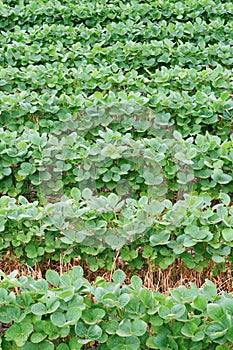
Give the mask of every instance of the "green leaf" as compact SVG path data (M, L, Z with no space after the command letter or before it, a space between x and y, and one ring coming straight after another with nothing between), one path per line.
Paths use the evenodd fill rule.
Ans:
M228 329L222 324L221 323L216 321L217 322L213 322L208 326L207 327L205 333L210 337L210 339L214 340L222 337L226 334Z
M192 341L195 342L199 342L205 338L205 333L202 331L197 331L193 337L192 336Z
M142 281L140 277L136 276L132 276L131 281L133 288L137 291L139 291L142 287Z
M69 277L70 275L72 279L77 279L75 280L82 278L83 274L83 270L81 266L74 266L70 272L69 273Z
M105 306L111 307L115 307L118 303L118 299L116 295L112 293L107 293L103 295L102 300L102 301Z
M204 294L209 298L210 301L213 297L217 296L217 289L214 283L206 279L205 281L205 285L203 289Z
M51 321L55 326L59 327L63 327L65 325L66 321L66 319L63 313L59 311L57 311L50 316Z
M229 328L228 327L228 331L226 335L226 338L232 345L233 341L233 327Z
M152 300L152 294L151 290L144 288L140 291L139 297L140 295L140 298L144 305L149 306L150 306L150 304Z
M22 169L18 171L18 174L21 176L26 176L33 173L35 170L34 166L30 163L29 163L23 162L25 163L22 163L20 167Z
M223 100L223 102L227 100L229 97L229 92L225 91L221 93L220 98L222 102Z
M195 333L198 329L198 327L194 321L192 322L186 322L182 328L181 329L181 333L186 337L193 337Z
M195 308L200 311L203 312L204 312L204 311L206 308L208 302L206 298L204 296L198 295L193 302L193 304L194 308Z
M221 172L216 172L218 173L215 173L211 176L213 180L220 184L227 184L231 182L232 180L232 176L227 174L225 174Z
M172 308L166 307L168 306L162 305L160 306L158 312L160 317L161 317L165 319L175 319L179 320L185 314L186 310L185 306L182 304L177 304L178 305L174 305Z
M19 324L15 323L7 330L6 335L6 340L9 341L14 341L18 347L22 347L26 342L28 338L33 331L33 325L29 323L23 323Z
M21 313L19 308L15 306L5 305L0 307L0 322L8 324L9 323L13 320L15 320L19 319Z
M56 297L54 297L56 298L52 297L46 300L47 312L48 313L52 313L56 311L59 307L60 306L60 302L58 301Z
M212 256L212 260L217 263L223 263L225 260L226 259L222 256L215 254L213 255Z
M178 305L174 305L171 309L169 316L171 317L179 320L186 312L186 308L185 305L181 304L176 304Z
M65 301L65 302L69 301L73 298L74 294L74 289L76 288L72 287L66 287L68 288L58 293L60 299Z
M117 350L121 349L128 350L138 350L140 347L140 342L138 338L133 336L125 338L124 338L117 336L113 336L108 338L107 343L108 348L112 350Z
M106 323L106 327L105 329L106 333L111 334L115 334L119 326L119 322L115 320L111 320Z
M66 344L59 344L57 348L57 350L70 350L70 347Z
M88 340L97 340L101 337L102 333L102 329L97 325L94 325L89 327L87 332Z
M129 303L130 299L130 295L126 293L125 293L121 295L118 300L118 307L120 308L124 307Z
M33 333L30 338L31 342L34 343L39 343L43 341L47 336L45 333L40 333L36 332L38 333Z
M152 349L159 349L157 345L154 341L155 337L151 336L147 338L146 343L147 348Z
M70 347L66 344L62 343L64 344L59 344L57 348L57 350L70 350Z
M95 309L88 309L84 310L82 314L82 318L85 323L89 325L93 325L95 324L102 319L105 315L105 311L103 309L97 308L93 308Z
M120 336L121 337L128 337L132 335L131 330L131 324L130 320L122 320L119 325L118 330L117 328L116 334Z
M79 343L78 342L78 338L71 338L69 342L69 349L72 350L77 350L81 349L82 345Z
M33 305L32 304L31 311L32 313L36 315L43 315L47 313L47 309L45 305L41 303L37 303Z
M164 245L168 243L169 241L170 236L170 232L165 230L163 230L155 234L150 237L150 241L152 246L160 245Z
M8 294L6 290L2 288L0 288L0 304L3 304L7 299Z
M229 242L233 241L233 228L226 228L222 230L222 235L225 241Z
M230 204L231 200L230 196L227 194L223 192L220 192L219 197L220 200L227 206Z
M75 324L76 324L77 321L81 318L82 312L79 307L73 307L69 308L66 314L66 317L67 321L71 322Z
M179 140L177 141L182 141L182 134L176 130L174 130L173 135L174 139Z
M132 335L137 336L141 336L145 334L147 329L147 323L141 320L134 320L132 323L131 330L132 328Z
M48 341L42 341L44 342L40 343L40 350L54 350L54 344Z
M87 200L91 199L92 195L92 191L88 188L86 188L82 191L82 195L83 199Z
M125 281L126 275L123 271L119 270L117 270L113 273L113 277L112 277L114 282L117 283L121 284Z
M126 241L125 237L118 237L114 235L110 235L106 236L105 240L108 245L114 250L116 249L117 250L121 249L122 247L126 242Z
M155 337L154 336L153 341L152 343L156 346L155 349L157 346L157 349L163 349L165 350L164 347L167 347L168 343L168 338L167 336L169 332L167 328L163 327L160 330L159 334Z
M86 332L86 328L83 322L78 322L75 327L75 332L78 336L79 337L83 338L84 336L85 338Z
M162 174L160 175L155 175L150 171L149 170L147 171L148 170L144 171L143 176L145 180L145 183L150 186L157 185L158 185L162 184L163 180L164 180Z
M71 195L73 199L77 202L79 202L81 198L82 195L81 192L78 188L73 187L71 191Z
M52 270L47 270L46 275L46 280L52 285L56 287L58 287L60 282L60 278L58 273L56 271Z
M219 320L226 315L225 314L225 313L221 305L211 303L207 305L207 312L208 316L214 320Z

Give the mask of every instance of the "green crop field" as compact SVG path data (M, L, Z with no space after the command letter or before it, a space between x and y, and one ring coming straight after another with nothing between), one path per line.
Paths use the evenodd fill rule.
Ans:
M166 350L222 350L233 349L233 278L232 274L233 216L233 2L229 0L156 0L152 1L88 0L0 0L0 350L76 350L80 349L121 350L153 349Z

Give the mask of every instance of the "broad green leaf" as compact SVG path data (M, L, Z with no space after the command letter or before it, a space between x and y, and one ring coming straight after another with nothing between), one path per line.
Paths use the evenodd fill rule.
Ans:
M26 322L19 324L16 323L14 324L7 330L6 335L6 340L10 341L14 341L18 347L22 347L26 342L28 338L33 331L33 325L29 323L24 323Z
M118 307L120 308L124 307L129 303L130 299L130 295L126 293L125 293L121 295L120 296L118 300Z
M119 326L119 322L118 322L115 320L109 320L111 321L107 322L105 331L109 334L115 334Z
M91 199L92 195L92 191L88 188L85 188L82 192L82 197L86 200L87 200Z
M204 294L209 298L210 301L213 297L217 296L217 289L214 283L206 279L205 281L205 285L203 289Z
M77 350L81 349L82 345L79 343L78 342L78 338L71 338L69 342L69 349L72 350Z
M170 236L170 232L165 230L162 230L162 231L155 234L150 237L150 241L152 246L161 245L167 244L169 241Z
M88 328L87 335L89 340L97 340L101 337L102 333L102 329L97 325L93 325Z
M103 309L97 308L93 308L95 309L87 309L83 311L82 315L82 319L85 323L89 325L93 325L95 324L102 319L105 315L105 311Z
M59 327L63 327L65 325L66 321L65 315L61 312L59 311L57 311L50 316L51 321L55 326Z
M113 337L109 337L107 341L107 346L112 350L117 350L121 349L128 350L138 350L140 347L140 342L138 338L133 336L125 338L124 338L117 336L111 336Z
M133 276L131 279L131 281L133 288L137 291L139 291L142 287L142 282L141 278L137 276Z
M70 348L67 344L63 343L64 344L59 344L57 348L57 350L70 350Z
M232 176L227 174L225 174L222 172L217 172L219 173L215 173L211 176L213 180L220 184L227 184L232 181Z
M85 337L87 329L86 328L83 322L78 322L75 327L75 332L78 336L79 337L83 338L84 337Z
M198 310L202 312L204 312L204 311L206 308L208 301L204 296L200 295L198 295L193 302L194 308L196 308Z
M152 300L153 295L152 294L151 290L145 288L141 289L141 290L139 294L140 298L144 305L149 306Z
M73 187L71 191L71 195L74 200L78 202L79 202L79 199L80 201L82 195L80 190L77 188Z
M198 327L194 321L192 322L186 322L182 328L181 329L181 333L186 337L193 337L195 333L198 329Z
M68 288L58 293L59 298L62 300L66 301L66 302L71 300L73 298L74 294L74 287L68 287Z
M66 317L67 321L71 322L72 320L72 323L76 324L76 323L80 318L82 314L82 312L79 307L73 307L69 308L66 314Z
M7 299L7 294L8 296L7 290L6 290L2 288L0 288L0 304L3 304Z
M41 342L48 336L44 333L33 333L30 338L30 339L32 343L36 343L36 344Z
M208 325L205 332L210 338L210 339L214 340L222 337L226 334L228 329L222 324L220 323L221 322L215 321Z
M126 275L123 271L119 270L117 270L113 273L113 277L112 277L114 282L117 283L121 284L125 281Z
M52 342L46 341L42 341L44 342L40 343L40 349L43 350L54 350L54 344Z
M222 235L225 240L225 241L229 242L233 241L233 228L226 228L222 230Z
M221 305L211 303L207 305L207 312L208 316L214 320L219 320L225 316L225 313Z
M135 320L133 321L132 322L131 328L132 330L132 335L137 336L141 336L145 334L147 329L147 323L141 320Z
M117 328L116 334L120 336L121 337L130 337L132 335L131 324L130 320L122 320L119 325L118 330Z
M41 303L37 303L33 305L32 304L31 311L32 313L36 315L43 315L47 313L47 309L45 305Z

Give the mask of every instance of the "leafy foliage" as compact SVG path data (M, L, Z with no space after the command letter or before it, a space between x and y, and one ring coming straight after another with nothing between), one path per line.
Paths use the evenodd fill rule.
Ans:
M1 273L2 282L0 292L1 302L0 323L9 323L14 322L3 335L2 342L2 349L15 348L24 350L31 349L81 349L83 345L97 344L99 349L118 349L122 346L126 349L168 349L175 349L191 347L196 349L222 349L222 345L226 346L232 344L232 297L227 294L218 295L215 285L207 279L203 288L198 289L192 282L189 289L183 286L170 291L170 295L164 295L142 287L142 280L136 276L132 277L130 285L121 285L125 277L123 271L116 270L113 277L114 282L107 282L102 278L98 278L92 286L82 275L82 269L76 266L70 272L60 275L51 270L47 271L46 280L35 281L30 277L15 278L16 272L9 276ZM6 309L10 311L6 319ZM17 289L21 293L15 293L15 287Z
M143 1L96 0L92 1L26 0L0 1L0 199L0 258L8 254L31 267L36 263L44 265L47 259L66 263L79 256L83 265L87 263L92 272L102 268L109 270L114 269L116 255L135 272L148 263L155 269L165 269L179 259L185 266L201 271L213 262L217 265L214 275L225 268L225 263L232 265L233 227L232 195L233 191L232 78L232 55L233 5L231 1L220 0L182 1L167 0ZM209 281L199 290L192 283L189 289L181 287L164 295L145 289L139 277L133 276L130 285L122 285L126 278L124 271L116 271L110 284L99 277L93 286L83 278L81 268L74 268L71 272L60 276L56 271L48 270L45 278L37 282L30 277L15 278L16 272L8 276L2 273L0 293L0 323L10 328L1 334L0 345L1 349L43 350L74 350L96 345L100 349L207 349L226 350L232 343L232 298L229 294L217 295L215 286Z
M112 199L110 195L101 197L105 207L98 208L99 201L94 197L84 201L81 196L79 201L63 197L61 202L46 205L38 209L37 202L29 203L25 197L19 197L21 204L17 204L16 199L5 196L1 197L0 202L2 217L2 222L1 252L2 256L10 249L22 261L30 265L46 256L51 259L59 260L63 256L65 262L70 261L74 257L80 255L90 264L91 269L95 270L103 266L111 268L115 254L111 255L111 250L119 249L123 260L132 261L138 258L137 247L143 247L143 257L153 259L159 267L165 268L172 264L176 258L181 258L189 268L194 268L200 271L207 266L210 259L224 266L224 261L232 261L231 248L233 243L232 232L232 208L229 204L230 200L229 196L220 194L219 198L224 198L225 201L213 206L209 195L201 196L188 196L174 204L167 199L161 202L151 201L145 196L138 200L128 199L120 203L120 197L116 196L116 205L108 206ZM131 254L126 254L128 247L124 245L130 243L130 237L135 237L134 243L130 244ZM119 240L113 239L114 232L118 232ZM141 226L143 231L138 238L137 233ZM51 280L57 280L56 276L51 274ZM94 258L98 253L98 259Z

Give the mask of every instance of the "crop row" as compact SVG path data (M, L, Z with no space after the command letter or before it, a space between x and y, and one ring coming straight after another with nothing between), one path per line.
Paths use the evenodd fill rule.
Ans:
M220 41L216 43L206 43L203 39L198 42L184 42L179 39L173 41L166 38L163 40L152 40L149 42L135 42L131 40L127 42L117 42L106 46L105 43L98 42L91 46L88 41L81 43L77 41L69 46L60 42L52 44L48 41L36 38L36 42L32 43L25 42L23 38L24 33L22 31L22 39L17 41L6 37L6 43L2 39L1 56L0 64L3 66L8 65L16 66L20 65L24 66L28 64L44 64L51 61L64 62L68 62L67 64L72 67L88 64L95 62L96 65L116 64L120 67L127 70L132 69L139 69L144 67L157 68L165 64L169 67L176 65L184 67L203 69L207 66L215 67L219 64L229 68L232 64L232 43L228 44Z
M74 187L71 192L71 198L64 196L55 203L48 203L41 207L36 200L30 204L24 196L19 196L18 200L5 196L0 197L0 232L0 251L2 256L10 252L12 257L16 255L20 262L32 265L37 262L47 259L66 263L79 256L82 262L86 261L91 269L95 271L101 267L111 270L116 252L118 250L123 262L138 261L140 269L144 257L164 269L174 263L175 259L180 258L188 268L193 268L200 271L212 261L219 263L220 268L224 268L225 261L232 261L231 251L233 244L233 210L230 197L225 193L220 193L217 203L213 204L210 195L194 196L185 195L185 199L179 200L173 205L171 201L167 199L160 201L142 195L138 201L131 198L124 199L120 196L112 193L105 196L94 196L88 187L80 191ZM140 249L140 257L138 253Z
M132 276L130 285L123 285L126 275L120 270L115 271L113 275L113 282L107 282L102 278L97 278L96 282L92 285L82 277L82 268L76 266L70 272L59 275L56 271L48 270L45 279L37 281L25 276L16 279L17 271L8 276L1 273L2 281L0 291L0 322L4 330L0 339L0 349L10 350L75 350L97 345L99 350L110 350L161 349L185 350L190 347L194 350L206 349L227 350L233 341L233 298L228 294L218 295L215 285L207 279L204 286L199 289L190 282L190 289L183 286L170 291L170 295L165 295L143 288L142 281L138 276Z
M181 190L185 192L199 191L209 191L213 198L217 198L220 190L231 195L233 191L232 184L232 163L233 159L232 140L222 142L218 136L200 135L183 140L181 134L169 127L169 115L165 115L160 124L157 115L149 114L137 119L134 115L123 115L119 126L123 125L125 129L132 128L126 134L116 130L102 127L108 120L105 114L103 119L94 118L95 128L90 130L91 124L90 118L85 130L85 125L82 119L73 120L62 124L63 130L58 129L51 136L45 133L41 135L35 130L25 129L19 137L16 131L12 132L0 129L0 157L1 161L0 174L1 193L16 196L22 193L30 198L32 189L37 192L42 185L52 189L47 194L57 193L61 190L68 196L72 187L90 187L102 195L106 192L114 191L119 194L137 199L149 193L151 197L165 197L169 198ZM144 137L134 132L133 125L136 130L142 128ZM166 128L162 127L164 121ZM56 184L55 180L60 180Z
M146 3L133 2L125 4L119 1L109 2L85 2L78 5L72 1L62 5L59 1L49 1L37 3L31 1L15 2L9 1L2 6L2 24L0 56L0 84L1 124L12 130L22 130L24 125L33 128L40 126L40 131L52 132L63 122L74 117L81 110L97 104L107 109L112 102L124 100L124 103L139 103L151 108L161 117L165 112L171 115L174 122L185 137L190 134L204 133L206 131L215 132L224 139L229 136L232 111L231 93L232 89L232 78L230 68L232 64L232 21L226 16L232 12L232 4L228 2L219 2L213 6L213 1L205 1L197 4L192 1L188 4L180 2L157 1ZM37 124L29 120L37 120ZM10 31L7 23L12 27Z
M14 30L7 32L7 35L2 33L0 37L3 42L11 40L18 41L23 41L26 43L31 44L36 40L54 43L58 40L67 46L77 42L84 43L88 41L90 46L100 42L106 45L117 41L126 42L130 41L138 42L143 41L147 42L151 40L162 40L166 39L198 42L204 41L207 43L222 42L226 44L232 43L231 38L232 22L219 18L212 20L208 18L208 23L205 19L198 18L193 22L179 22L169 23L163 20L154 22L148 20L145 22L141 21L137 23L131 20L116 22L113 21L105 25L97 24L95 28L90 28L83 23L74 27L61 24L51 24L53 25L43 24L40 26L36 24L25 29L15 26Z
M229 137L231 132L232 108L233 103L228 92L222 92L220 96L216 96L212 91L207 93L198 91L194 94L190 94L186 91L174 91L164 88L160 88L155 92L154 88L148 88L151 96L145 97L143 92L133 91L127 94L123 91L115 92L110 91L105 94L97 91L88 98L82 93L77 94L71 93L66 93L56 96L57 90L53 94L51 89L38 94L36 91L25 90L14 94L4 92L0 92L1 109L2 109L1 120L1 125L11 130L23 131L24 126L34 129L40 127L41 131L53 132L58 126L62 127L63 122L75 119L81 112L82 116L80 118L84 121L84 125L89 125L90 129L96 123L94 118L98 117L104 125L109 125L112 121L116 121L119 110L113 106L121 105L121 114L128 115L131 109L131 116L137 106L141 105L157 114L159 119L171 119L179 131L185 136L206 132L215 133L225 139ZM108 109L111 113L111 117L108 116ZM80 93L81 87L77 89ZM143 127L138 130L142 131ZM134 74L130 73L129 76Z
M99 23L106 24L113 21L124 21L130 19L137 23L143 17L144 21L153 20L159 20L163 19L170 22L177 21L185 21L194 20L199 17L212 19L220 16L226 19L233 13L233 7L232 2L224 1L202 0L197 3L193 0L186 2L175 2L167 0L166 1L158 0L145 3L138 3L138 1L130 1L125 4L121 1L108 1L108 4L104 1L95 1L91 2L87 1L78 4L72 0L65 3L58 1L50 0L52 1L42 1L38 2L30 1L23 1L19 3L8 1L1 5L2 18L0 24L3 29L12 29L16 21L20 26L30 27L33 22L40 24L46 23L47 24L60 23L73 26L85 22L86 26L94 27Z
M83 22L75 26L71 26L58 23L48 25L44 23L40 25L36 23L27 28L16 25L12 31L2 32L0 35L1 41L4 43L12 41L20 42L24 42L32 45L35 41L40 42L48 42L55 45L59 40L63 45L68 47L76 43L87 43L92 46L97 43L101 42L102 46L108 46L119 41L126 43L130 41L137 42L149 42L153 40L163 40L168 39L176 41L199 43L203 42L207 44L212 43L221 42L224 44L228 44L232 43L232 39L231 35L232 29L232 22L219 18L206 20L199 17L194 21L182 22L178 21L172 22L168 22L164 20L149 20L143 21L143 17L139 23L129 19L117 22L112 21L107 24L97 23L95 27L91 28L86 25Z
M71 94L72 92L76 95L82 93L89 94L99 88L106 84L106 89L118 91L120 88L130 90L139 90L137 91L152 93L152 89L156 90L164 88L164 91L186 91L191 95L198 91L205 93L213 93L217 97L224 91L230 93L233 87L232 71L219 65L212 69L208 67L199 71L192 68L184 68L177 66L170 68L163 66L159 69L153 72L148 69L142 73L135 70L126 71L115 64L97 67L95 64L90 64L80 67L66 67L65 63L54 62L43 65L32 65L17 67L8 66L0 69L0 80L1 92L7 94L25 91L41 93L51 91L51 95L59 96L63 93Z
M86 262L93 272L101 268L112 270L118 256L125 265L130 264L134 271L149 262L154 269L168 267L179 259L189 268L201 271L213 263L218 265L213 274L225 269L225 263L232 264L233 226L232 196L233 190L232 103L232 21L230 17L233 11L233 2L215 0L183 1L156 0L145 3L134 1L84 1L80 4L73 0L68 0L64 3L54 0L34 2L29 0L9 1L0 4L1 17L0 22L0 113L0 256L15 258L21 263L46 265L47 261L65 263L80 256L83 266ZM203 324L206 314L199 320L174 329L183 336L175 338L164 328L163 333L140 340L132 333L136 323L123 321L123 330L129 329L132 339L119 335L118 328L109 333L100 327L100 321L90 329L84 325L85 331L80 335L69 317L73 317L62 303L61 310L56 317L72 324L71 334L79 337L70 348L77 348L86 342L103 343L102 349L114 348L116 342L118 348L146 347L163 349L168 341L172 349L225 349L225 343L232 341L232 330L229 319L220 321L210 336L209 328ZM15 342L25 350L53 349L54 338L66 338L67 334L53 330L44 337L48 324L38 318L38 328L35 336L30 322L35 324L30 315L9 322L16 321L6 334L2 347L14 346L14 330L21 331L20 321L25 322L23 340L29 328L30 343ZM44 285L45 281L29 282L25 284ZM45 313L42 320L54 320ZM48 272L59 280L55 272ZM167 304L167 308L172 309L174 305ZM29 290L32 300L35 295ZM168 323L174 319L166 318ZM59 345L61 350L67 346Z
M151 108L160 115L165 111L171 114L174 121L184 135L208 131L213 131L225 138L229 136L230 131L229 124L232 117L232 100L230 94L232 90L232 78L230 68L232 61L232 45L220 42L206 45L205 41L195 43L176 41L168 39L146 42L122 41L106 46L101 42L90 46L88 39L83 43L77 41L68 45L61 41L51 44L48 38L34 38L33 42L29 41L23 30L20 37L18 31L15 40L11 33L3 37L1 51L2 68L0 74L1 123L14 131L19 129L17 118L21 126L34 117L39 117L39 125L51 128L51 122L46 119L63 121L76 115L80 110L92 105L98 104L106 107L114 101L123 100L127 102L135 97L135 103L144 104L147 108ZM30 123L30 127L36 128L35 123Z

